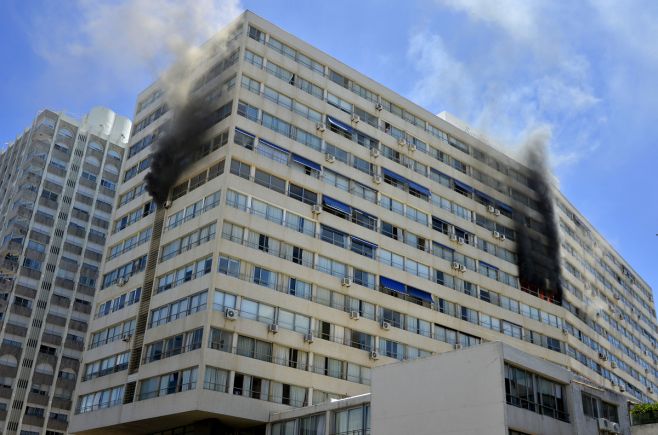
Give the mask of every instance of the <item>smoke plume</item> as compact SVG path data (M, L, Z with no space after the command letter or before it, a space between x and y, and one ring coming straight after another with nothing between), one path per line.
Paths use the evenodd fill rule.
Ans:
M515 209L514 217L517 242L517 255L520 281L522 286L538 292L561 302L562 298L560 258L560 244L558 227L555 212L554 198L547 161L547 144L550 138L550 132L546 129L539 129L532 133L524 145L524 151L526 155L526 163L529 170L528 178L530 187L536 192L537 198L536 204L538 211L542 216L542 221L538 221L529 217L517 203Z

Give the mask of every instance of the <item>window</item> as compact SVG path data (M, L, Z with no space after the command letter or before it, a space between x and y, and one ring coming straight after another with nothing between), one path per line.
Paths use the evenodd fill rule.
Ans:
M567 412L565 390L564 385L554 382L520 368L505 364L505 380L506 400L508 404L519 407L560 420L569 421L569 417Z
M230 172L233 174L246 179L250 179L250 173L251 167L247 164L234 159L232 159L230 166Z
M598 409L597 400L595 397L588 394L584 392L581 392L581 396L583 411L584 415L594 418L599 418L599 413Z
M288 196L298 200L304 203L312 205L317 204L317 194L293 183L289 183L288 190Z
M139 400L144 400L190 390L196 389L197 375L197 366L191 368L147 379L140 382Z

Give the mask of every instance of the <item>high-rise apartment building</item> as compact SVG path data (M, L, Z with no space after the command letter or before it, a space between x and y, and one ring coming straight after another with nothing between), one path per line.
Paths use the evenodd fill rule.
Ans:
M474 137L447 116L438 117L248 11L206 45L209 55L195 73L194 93L213 104L203 147L188 157L195 162L178 175L166 202L156 207L144 187L153 144L172 117L159 82L139 95L131 139L121 177L116 208L76 396L71 431L82 434L100 430L154 434L200 420L209 433L262 426L271 412L369 392L371 367L497 340L567 368L597 384L621 391L636 402L656 398L656 323L651 289L556 189L545 183L539 174Z
M19 433L24 435L65 433L72 408L72 396L79 369L95 291L122 161L132 122L105 108L94 108L81 120L47 110L40 112L30 126L0 154L0 319L0 416L2 433Z

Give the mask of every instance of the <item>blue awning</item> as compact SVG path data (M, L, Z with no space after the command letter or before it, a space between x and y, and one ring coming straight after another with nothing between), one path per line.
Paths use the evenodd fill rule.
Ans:
M403 294L407 293L406 287L403 283L381 276L380 277L380 286L384 287L390 290Z
M432 303L433 299L431 294L423 290L418 289L407 285L407 289L408 295L427 302Z
M493 198L486 194L478 190L475 190L475 194L480 197L486 200L490 205L494 205L495 204L495 200Z
M417 191L428 197L432 195L429 189L423 186L413 182L409 180L407 180L408 186L410 188L412 188Z
M353 208L353 210L354 212L367 217L373 220L377 221L377 217L376 216L363 211L359 209Z
M279 151L289 154L289 151L286 149L270 142L265 140L261 138L259 138L259 143L263 144Z
M396 173L385 168L382 168L382 175L387 176L401 183L407 184L407 179L397 174Z
M459 187L462 189L472 193L474 190L472 187L464 183L457 180L458 179L453 179L455 186Z
M511 214L513 214L513 209L508 205L499 201L497 203L497 207L500 209L504 210Z
M374 249L375 249L379 246L375 244L366 240L359 238L355 236L351 236L351 240L354 242L358 242L359 243L370 247Z
M497 270L499 269L495 266L489 264L482 261L479 261L480 264L493 269Z
M323 194L322 200L324 205L346 214L351 215L351 207L348 205L327 196Z
M236 131L248 136L252 138L255 138L256 136L250 133L236 127L235 130Z
M353 130L353 128L349 125L329 116L325 117L329 123L351 134L352 134Z
M382 168L382 174L399 182L400 183L404 184L409 188L411 188L427 196L432 196L429 189L414 182L396 173L385 168Z
M313 169L319 172L321 171L321 166L318 164L297 154L292 154L292 160L296 162L305 166Z

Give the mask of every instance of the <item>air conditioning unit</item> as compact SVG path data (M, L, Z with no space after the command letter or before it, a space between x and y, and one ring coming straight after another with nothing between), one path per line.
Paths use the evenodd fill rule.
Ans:
M172 201L170 200L166 200L164 204L164 208L167 209L171 207L172 203Z
M390 330L391 326L391 324L389 322L383 321L380 324L381 328L384 330Z
M610 432L615 433L620 433L620 428L619 423L613 422L611 420L610 425Z
M453 233L454 234L450 234L450 237L449 235L450 240L454 242L458 242L458 237L457 235Z
M125 342L130 342L132 335L133 334L128 333L124 333L122 336L122 340Z
M375 106L375 110L379 111L383 110L383 105L380 103L376 103Z
M466 271L466 267L465 266L460 264L459 269L459 271L463 273L464 272Z
M602 316L602 310L597 310L595 314L597 318L598 317Z
M601 352L598 353L598 358L605 361L606 359L607 361L607 357L605 353Z
M313 204L311 210L314 215L317 215L321 213L322 212L322 208L321 205L317 204Z
M352 281L353 282L351 277L344 277L342 278L341 279L341 285L344 287L349 287L352 285Z
M647 390L649 393L653 393L653 389L650 385L649 387L648 385Z
M462 245L465 244L465 239L463 237L459 237L458 240L458 244Z
M334 163L336 159L336 158L333 154L327 153L325 155L325 161L329 162L330 163Z
M620 384L619 387L619 391L621 392L625 392L626 390L625 386Z
M499 209L495 209L494 211L494 215L496 216L500 216L501 214L501 213Z
M371 147L370 152L371 157L376 158L380 156L380 150L377 148L372 148Z
M268 332L274 333L275 334L279 332L279 325L277 324L269 324L268 327Z
M229 320L236 320L238 316L237 311L231 308L226 308L224 312L225 318Z
M489 205L488 207L487 205L487 209L489 213L494 213L495 209L493 206Z
M326 125L323 123L317 123L316 126L316 130L320 132L324 132L326 129Z
M371 351L369 356L371 360L377 360L379 359L379 355L377 351Z
M118 279L117 284L120 288L121 287L127 284L128 280L124 277L122 277Z
M612 369L616 369L617 367L617 363L615 361L611 361L610 366Z
M461 264L455 261L453 261L452 264L452 269L457 270L459 270L461 265L459 265Z
M618 319L620 320L624 320L624 316L622 312L618 312L617 315Z
M417 148L415 144L411 144L411 142L408 146L409 151L411 152L415 152Z
M506 241L506 236L503 234L501 234L500 237L500 241L502 242Z
M381 184L382 182L382 177L379 175L374 175L373 178L373 182L376 184Z
M462 349L462 345L459 343L455 343L454 345L454 349L457 350L458 350Z
M620 300L621 299L621 295L618 293L614 293L614 297L616 300Z
M355 114L352 114L351 119L351 120L353 123L357 123L360 122L360 118L359 115Z
M604 418L598 418L598 427L599 431L606 431L606 432L610 430L610 421Z
M564 335L568 335L568 330L566 328L562 328L562 332Z
M360 318L360 313L358 311L352 310L354 311L350 311L350 319L357 320L361 319Z
M309 332L304 335L304 341L308 343L313 343L314 341L314 337L312 332Z
M493 233L492 233L494 238L500 239L501 233L497 231L493 231Z
M398 139L398 145L402 147L407 146L407 142L406 139L402 138Z

